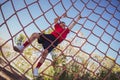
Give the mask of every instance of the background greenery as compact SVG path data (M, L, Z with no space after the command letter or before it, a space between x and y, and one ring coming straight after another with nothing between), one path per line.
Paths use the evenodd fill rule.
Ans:
M18 70L23 74L27 76L28 78L38 80L42 79L47 80L84 80L103 80L101 79L110 80L119 80L120 76L120 66L116 64L115 65L115 60L107 56L104 57L96 53L89 55L72 46L65 42L57 46L57 50L56 48L50 53L52 59L47 58L46 60L39 70L40 74L40 77L36 78L33 77L32 71L37 62L40 57L41 52L37 51L40 50L42 50L42 46L36 42L38 41L36 39L29 47L24 50L23 54L16 53L16 52L12 50L9 44L4 46L3 48L2 48L4 52L3 52L4 54L1 53L0 56L3 57L3 54L5 58L10 61L13 60L10 64ZM19 34L14 40L17 45L21 45L26 40L26 36L23 34ZM62 52L59 50L64 50L64 51L63 54L61 54ZM45 33L50 33L51 31L50 29L49 31ZM69 46L68 48L67 46L68 44ZM74 42L77 43L77 41ZM15 58L15 60L12 59ZM66 50L66 46L67 48ZM16 57L17 56L19 57Z

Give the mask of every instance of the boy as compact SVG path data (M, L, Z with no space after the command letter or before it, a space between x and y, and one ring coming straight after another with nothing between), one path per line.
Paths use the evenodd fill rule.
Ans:
M52 33L48 34L40 33L33 33L29 39L29 40L24 43L23 45L19 46L14 46L14 50L17 52L23 52L24 49L28 46L36 39L38 39L38 42L40 45L41 43L44 49L44 53L43 51L41 58L37 64L36 68L34 69L33 74L35 76L39 76L38 71L38 70L45 60L46 56L47 58L48 53L52 51L53 49L54 48L65 39L67 35L74 26L76 23L77 22L78 22L80 18L79 14L76 19L76 20L72 22L68 28L65 28L66 26L64 22L59 22L60 19L67 16L66 14L61 15L63 16L54 19L54 25L55 23L54 28L55 28Z

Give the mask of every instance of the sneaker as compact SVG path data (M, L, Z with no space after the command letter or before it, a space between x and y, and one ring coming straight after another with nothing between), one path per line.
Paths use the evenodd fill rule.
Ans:
M39 76L38 72L38 68L35 68L33 72L34 77L35 76Z
M21 46L14 46L13 49L17 52L22 52L24 47L25 46L19 45Z

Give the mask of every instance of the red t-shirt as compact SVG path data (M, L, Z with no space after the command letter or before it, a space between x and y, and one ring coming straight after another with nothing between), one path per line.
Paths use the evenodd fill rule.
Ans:
M59 42L61 42L65 39L67 35L70 31L68 28L63 29L60 25L59 23L55 24L54 28L56 29L51 33L51 34L55 36L57 38L59 39ZM58 38L58 37L59 37L60 38Z

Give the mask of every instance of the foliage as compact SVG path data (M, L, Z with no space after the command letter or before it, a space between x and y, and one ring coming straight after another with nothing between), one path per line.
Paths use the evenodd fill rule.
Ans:
M24 43L26 39L26 36L23 34L21 34L16 37L15 38L15 43L18 45L22 45L23 41Z
M100 80L106 77L106 80L119 80L120 72L120 66L115 64L113 59L109 58L104 58L104 59L99 55L95 55L91 57L96 60L96 61L100 63L100 65L94 61L92 60L88 60L87 56L85 55L86 53L81 52L74 48L75 47L70 46L70 47L66 49L66 50L63 55L59 50L55 49L52 53L52 60L53 58L52 66L51 66L43 73L48 74L51 76L53 76L59 80L91 80ZM16 67L23 73L27 71L27 69L31 67L31 65L27 62L26 61L22 56L20 56L12 63L14 63L14 67ZM31 46L24 51L24 56L29 62L33 64L37 57L33 57L33 53L36 51ZM17 45L21 45L26 39L27 38L23 35L18 36L20 37L16 37L16 43ZM56 80L52 77L50 77L46 75L41 75L41 77L35 79L38 80L42 79L47 80ZM32 74L32 70L30 69L26 74L31 77L33 78ZM61 49L61 50L65 49L66 44L64 45L60 45L57 47ZM42 47L35 42L32 44L39 49ZM72 55L70 54L74 55L74 57L70 57L72 60L69 59L67 55L64 54ZM77 55L75 54L73 54L77 52L78 52L78 53ZM98 64L100 66L97 70ZM45 64L48 64L46 61ZM96 73L95 70L95 69L97 69ZM94 73L94 74L92 73L93 71ZM48 32L50 32L49 30ZM106 68L108 69L105 69Z

